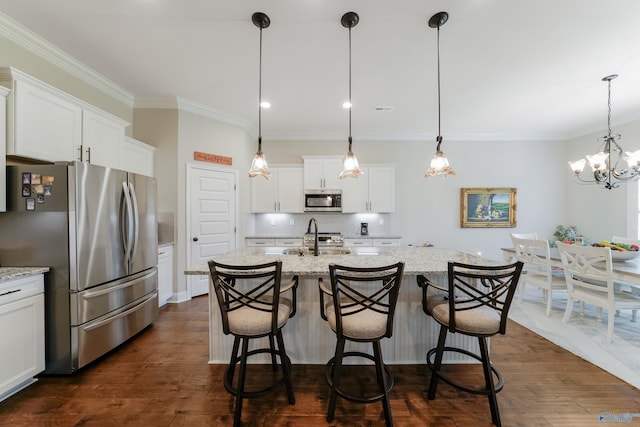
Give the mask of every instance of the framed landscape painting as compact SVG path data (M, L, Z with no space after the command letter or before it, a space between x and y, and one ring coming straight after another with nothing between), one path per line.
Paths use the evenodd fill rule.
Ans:
M461 227L466 228L512 228L516 226L516 188L461 188Z

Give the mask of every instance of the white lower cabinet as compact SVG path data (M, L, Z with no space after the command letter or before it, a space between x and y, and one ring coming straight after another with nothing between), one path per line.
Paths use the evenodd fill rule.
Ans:
M358 239L350 238L345 238L344 241L344 246L347 247L399 247L401 243L401 238L356 238Z
M159 306L164 306L173 295L173 247L169 245L159 247L158 252L158 298Z
M247 247L262 247L275 246L275 239L273 238L246 238L246 243Z
M0 344L0 402L8 397L34 382L34 376L44 371L45 367L44 299L44 279L42 274L9 281L0 284L0 293L9 298L25 293L25 297L0 304L0 337L2 337Z

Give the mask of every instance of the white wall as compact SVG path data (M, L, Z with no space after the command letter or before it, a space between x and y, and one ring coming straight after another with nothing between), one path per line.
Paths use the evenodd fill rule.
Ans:
M476 141L449 141L445 139L442 148L447 154L458 176L446 178L424 178L424 173L435 150L435 142L354 141L353 149L361 164L383 163L396 165L396 212L389 215L389 233L403 237L403 244L417 245L428 242L440 247L450 247L473 253L480 252L489 258L502 260L500 247L510 246L509 232L536 231L542 237L550 238L556 225L565 223L565 194L567 182L564 142ZM461 187L515 187L517 191L517 228L478 229L460 228L460 191ZM331 155L347 153L347 142L317 142L277 141L262 145L271 163L302 163L301 155L324 154Z
M576 225L579 231L592 241L609 240L613 235L626 236L633 236L637 231L637 218L638 206L637 202L638 184L634 183L621 184L620 188L607 190L600 186L592 185L580 185L572 183L567 194L567 216L572 225ZM567 144L567 159L577 160L588 154L594 154L599 148L601 143L598 139L606 134L606 129L596 133L569 140ZM625 151L635 151L640 149L640 120L622 125L613 127L613 133L621 134L622 138L619 143ZM590 171L587 165L585 172Z

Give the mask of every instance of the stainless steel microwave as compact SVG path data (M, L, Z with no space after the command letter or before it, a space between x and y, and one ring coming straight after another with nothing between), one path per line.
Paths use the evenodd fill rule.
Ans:
M342 194L341 190L304 190L304 212L342 212Z

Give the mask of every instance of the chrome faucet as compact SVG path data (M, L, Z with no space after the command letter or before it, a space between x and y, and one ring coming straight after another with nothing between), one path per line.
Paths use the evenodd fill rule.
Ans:
M311 234L311 228L312 222L314 225L314 256L318 256L319 254L318 241L318 227L316 219L312 217L309 221L307 230L307 234Z

